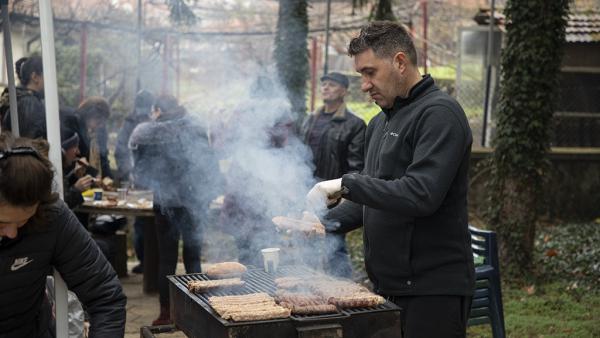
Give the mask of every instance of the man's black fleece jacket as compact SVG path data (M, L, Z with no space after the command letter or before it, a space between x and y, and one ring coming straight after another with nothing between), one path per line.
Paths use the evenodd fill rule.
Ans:
M468 167L472 140L472 136L464 111L453 98L439 90L430 76L425 77L411 89L407 98L397 98L392 108L382 111L369 123L366 134L365 169L359 174L345 174L341 184L350 190L344 196L347 200L326 214L326 223L337 225L331 231L346 232L364 224L364 247L367 272L378 293L386 295L472 295L474 286L474 270L467 214Z

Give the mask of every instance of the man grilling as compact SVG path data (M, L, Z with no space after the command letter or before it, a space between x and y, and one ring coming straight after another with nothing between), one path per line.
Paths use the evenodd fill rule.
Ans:
M400 24L388 22L374 22L362 28L360 35L350 42L348 52L362 78L361 90L368 93L383 110L368 124L366 135L365 169L360 173L346 174L337 179L317 183L306 197L314 205L334 202L340 194L346 200L325 214L324 221L331 232L342 233L364 225L364 249L366 269L375 291L402 307L402 337L464 337L474 285L474 269L467 222L467 176L472 137L464 111L455 100L438 89L431 76L419 74L415 48L410 36Z
M364 137L366 126L363 120L356 116L345 107L344 98L348 92L349 80L345 75L332 71L321 78L321 89L324 105L304 119L300 132L304 142L311 147L315 167L314 174L318 181L334 179L351 172L360 172L364 165ZM326 266L329 272L335 275L349 278L353 274L346 246L344 233L331 233L327 235L328 251L326 255Z

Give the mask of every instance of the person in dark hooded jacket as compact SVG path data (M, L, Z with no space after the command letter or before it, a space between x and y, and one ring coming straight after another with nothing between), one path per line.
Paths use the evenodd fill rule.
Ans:
M130 138L129 144L134 161L133 173L135 184L151 189L154 194L154 207L158 238L159 260L159 290L160 314L152 325L162 325L170 323L169 294L167 276L175 273L178 256L179 238L183 239L183 262L187 273L196 273L201 271L200 257L201 251L202 231L201 222L208 207L209 202L217 196L211 195L214 173L218 173L218 163L208 143L208 136L195 119L190 116L173 96L163 95L156 99L153 111L153 120L139 125L135 128Z
M84 306L90 318L90 337L101 338L116 338L124 336L126 312L126 299L115 272L90 237L66 205L52 191L54 170L46 157L48 146L45 140L15 139L7 132L0 135L0 338L47 338L54 337L50 304L45 292L46 276L56 269L65 281L68 288L75 293Z
M44 83L42 57L38 56L20 58L15 65L15 69L21 85L16 87L17 105L19 128L20 136L31 138L47 138L44 101ZM2 129L10 131L12 127L8 89L5 90L0 97L0 110L2 117Z

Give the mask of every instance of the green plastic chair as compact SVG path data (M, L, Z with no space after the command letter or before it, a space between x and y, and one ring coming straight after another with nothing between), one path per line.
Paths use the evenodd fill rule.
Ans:
M478 229L469 225L471 236L475 268L476 284L468 322L468 326L487 324L491 324L493 336L495 338L505 338L505 330L502 299L500 275L496 232Z

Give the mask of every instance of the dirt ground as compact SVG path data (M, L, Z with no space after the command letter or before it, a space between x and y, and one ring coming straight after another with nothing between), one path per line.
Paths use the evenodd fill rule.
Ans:
M148 295L143 293L143 276L129 272L128 276L120 279L128 299L127 304L127 317L125 334L125 338L140 338L140 328L143 326L149 326L158 315L159 309L158 294ZM181 332L177 332L170 334L166 333L162 334L157 334L156 337L165 338L174 338L187 337ZM184 273L183 265L178 263L177 273L180 274ZM131 261L128 267L130 272L132 268L136 263Z

